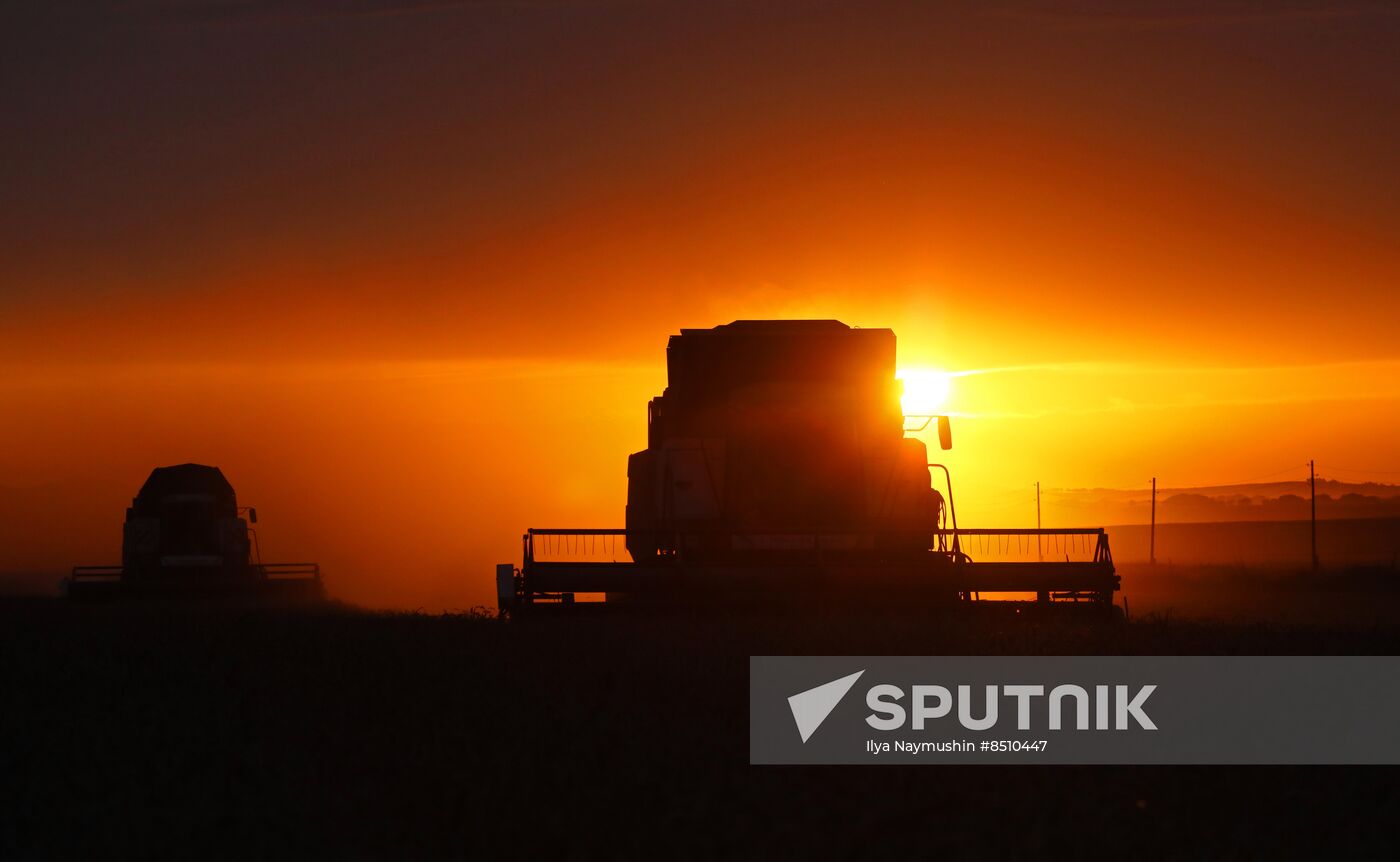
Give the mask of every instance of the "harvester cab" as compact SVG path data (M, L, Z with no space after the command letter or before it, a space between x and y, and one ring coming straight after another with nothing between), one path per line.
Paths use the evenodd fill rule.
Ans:
M890 330L854 330L836 321L741 321L709 330L682 330L668 348L669 383L664 393L649 403L648 448L628 458L627 548L636 561L683 554L690 558L735 559L904 550L916 552L928 548L944 518L944 498L929 483L925 442L905 434L898 381L894 378L895 336Z
M263 563L250 522L257 523L256 510L239 508L233 488L218 468L191 463L154 469L126 511L123 533L121 566L75 566L67 583L68 596L78 598L109 596L161 595L268 594L311 597L323 594L319 566L313 563Z
M901 384L896 375L896 336L889 329L856 329L834 320L740 321L710 329L684 329L668 342L666 390L648 404L647 448L630 456L624 529L528 529L523 538L523 563L496 567L501 611L515 614L551 604L573 605L581 592L605 596L606 600L791 597L835 604L872 599L879 604L948 604L998 598L1014 603L1063 604L1110 610L1118 583L1103 529L962 529L957 522L948 467L930 461L927 446L916 434L936 421L940 448L951 448L951 428L947 416L906 416L901 409ZM969 546L982 548L984 559L973 561ZM619 538L629 559L616 558ZM1043 560L1046 542L1057 554ZM1013 548L1030 555L1016 560Z

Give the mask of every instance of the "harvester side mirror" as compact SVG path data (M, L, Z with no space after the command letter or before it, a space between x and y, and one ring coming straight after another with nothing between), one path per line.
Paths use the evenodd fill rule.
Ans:
M251 524L256 524L258 520L256 508L250 507L248 510L248 519Z
M949 417L945 416L937 416L938 437L941 449L948 450L952 448L951 428Z

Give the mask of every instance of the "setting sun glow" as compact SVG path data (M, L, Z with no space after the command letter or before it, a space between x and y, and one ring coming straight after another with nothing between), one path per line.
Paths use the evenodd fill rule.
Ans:
M951 390L951 376L948 372L934 369L900 369L896 376L903 382L902 408L905 415L928 415L937 414L945 408Z
M120 561L124 511L154 466L215 464L265 520L258 538L266 560L316 560L334 597L359 606L442 611L496 605L495 565L519 559L527 527L624 527L630 455L649 446L649 403L669 386L669 338L742 320L823 320L893 332L906 415L950 415L954 448L942 450L935 420L903 423L951 473L928 476L941 492L954 483L962 527L1034 527L1038 481L1046 527L1150 524L1152 478L1172 490L1289 480L1350 478L1385 496L1400 477L1400 59L1396 2L1172 3L1167 0L804 3L798 16L773 3L112 2L3 4L6 127L0 157L0 589L54 592L73 566ZM790 425L795 447L834 430Z

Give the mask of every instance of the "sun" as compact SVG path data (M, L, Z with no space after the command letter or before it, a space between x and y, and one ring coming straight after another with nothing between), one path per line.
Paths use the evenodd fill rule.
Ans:
M895 376L903 382L902 408L905 415L933 415L941 413L944 409L950 393L951 385L951 375L946 371L922 368L899 369Z

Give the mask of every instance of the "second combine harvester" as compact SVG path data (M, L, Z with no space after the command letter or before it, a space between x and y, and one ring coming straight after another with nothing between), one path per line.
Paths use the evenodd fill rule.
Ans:
M255 508L239 506L234 490L219 468L197 464L181 464L153 469L125 514L121 566L76 566L66 584L67 595L74 599L175 597L238 597L320 599L324 595L319 565L312 563L263 563L252 524L258 522Z
M906 433L910 420L937 423L940 446L952 447L948 417L906 417L901 410L901 383L896 377L896 336L889 329L855 329L833 320L739 321L711 329L684 329L668 342L668 388L648 405L648 448L629 457L625 529L529 529L523 537L523 563L496 567L500 609L516 614L550 605L573 605L578 594L604 594L608 602L654 600L670 602L784 600L890 605L968 603L999 596L1037 606L1069 604L1109 612L1118 583L1103 529L959 529L948 470L930 461L923 441ZM1080 560L1042 560L1046 542L1059 552L1077 549ZM1041 549L1034 560L1013 560L1010 548ZM977 549L994 559L975 562L969 552Z

